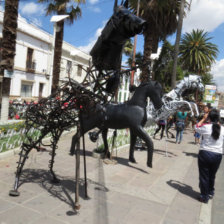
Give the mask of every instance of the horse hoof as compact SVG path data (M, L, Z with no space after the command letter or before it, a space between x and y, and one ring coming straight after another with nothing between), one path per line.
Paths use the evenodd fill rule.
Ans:
M136 163L136 160L133 158L129 158L129 161L133 163Z
M149 163L148 161L147 166L151 168L152 168L152 163Z
M9 193L9 195L15 197L20 195L20 193L16 190L10 190Z

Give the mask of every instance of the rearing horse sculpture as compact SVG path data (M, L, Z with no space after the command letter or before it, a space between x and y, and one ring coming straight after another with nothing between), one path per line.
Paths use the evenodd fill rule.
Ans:
M154 81L149 81L151 82L144 83L137 87L131 99L125 103L121 104L114 104L110 103L99 107L99 110L89 114L81 116L82 124L82 128L81 133L82 135L88 131L96 127L102 130L102 134L106 153L108 152L107 133L109 128L114 129L122 129L129 128L130 130L131 141L129 155L129 162L136 162L134 155L134 148L136 141L137 137L141 138L145 142L148 149L147 165L152 168L153 147L153 143L146 131L143 128L147 120L146 109L148 96L156 109L161 108L162 104L162 87L158 82ZM74 155L75 147L79 137L78 133L73 137L70 153Z
M21 147L15 180L14 187L9 193L12 196L19 196L18 188L20 184L20 179L22 171L29 154L32 149L40 150L44 144L42 141L47 134L50 134L51 138L49 145L51 158L49 162L50 171L54 182L59 182L53 170L57 146L57 144L63 131L73 126L80 130L82 118L91 111L96 111L100 108L106 108L106 103L108 103L108 94L112 98L118 88L121 74L120 67L122 49L126 40L142 31L145 22L127 10L127 1L118 7L117 0L115 0L114 9L114 13L104 29L101 36L91 52L93 60L93 66L97 69L88 68L86 76L81 84L71 80L65 83L54 93L45 99L41 99L36 105L30 105L26 112L25 131L25 140ZM79 153L77 153L76 162L76 196L75 207L79 208L78 196L79 174ZM33 138L32 131L34 128L37 133L37 138ZM101 113L105 112L100 109Z

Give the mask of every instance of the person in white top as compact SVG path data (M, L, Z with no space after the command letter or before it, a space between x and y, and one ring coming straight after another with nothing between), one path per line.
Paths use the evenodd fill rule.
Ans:
M219 111L213 108L209 113L204 115L204 116L195 126L195 131L199 133L202 137L198 156L199 178L200 195L199 200L204 203L208 203L208 200L212 198L214 194L214 190L215 180L216 173L220 165L222 158L223 149L224 133L224 127L219 124L220 116ZM205 124L206 119L209 121Z

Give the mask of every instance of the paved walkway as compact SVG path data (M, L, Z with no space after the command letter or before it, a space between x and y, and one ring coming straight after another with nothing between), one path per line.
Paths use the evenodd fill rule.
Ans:
M0 159L0 224L73 224L71 223L106 224L191 224L222 223L224 216L224 192L223 188L224 184L224 169L223 164L218 174L216 195L214 199L207 204L203 204L197 201L197 197L199 196L197 158L198 146L193 144L194 139L192 131L187 130L184 135L184 141L180 144L175 144L173 139L154 140L154 145L155 149L152 169L146 166L146 151L135 151L135 155L137 164L128 163L128 151L127 147L120 151L117 158L117 164L106 164L101 160L92 157L91 153L96 144L87 143L87 160L88 192L89 198L87 201L84 196L83 173L83 161L81 157L80 199L81 209L77 212L73 210L75 193L75 157L68 155L72 134L67 134L62 137L59 143L54 169L61 181L59 185L53 185L50 181L50 175L48 171L48 162L50 157L48 152L31 152L24 169L19 190L21 194L19 197L11 197L7 194L12 187L14 182L14 173L16 169L16 162L18 159L18 155L10 156Z

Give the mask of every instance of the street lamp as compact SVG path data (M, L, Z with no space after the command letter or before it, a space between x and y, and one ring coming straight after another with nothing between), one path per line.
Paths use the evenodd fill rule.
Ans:
M56 32L59 32L60 31L58 27L57 26L57 22L61 21L67 18L68 17L70 16L68 15L54 15L56 16L52 16L50 22L53 22L54 23L54 27L52 43L52 54L50 66L51 66L50 72L49 85L49 89L48 91L49 95L51 94L51 90L53 77L53 66L54 60L55 44Z

